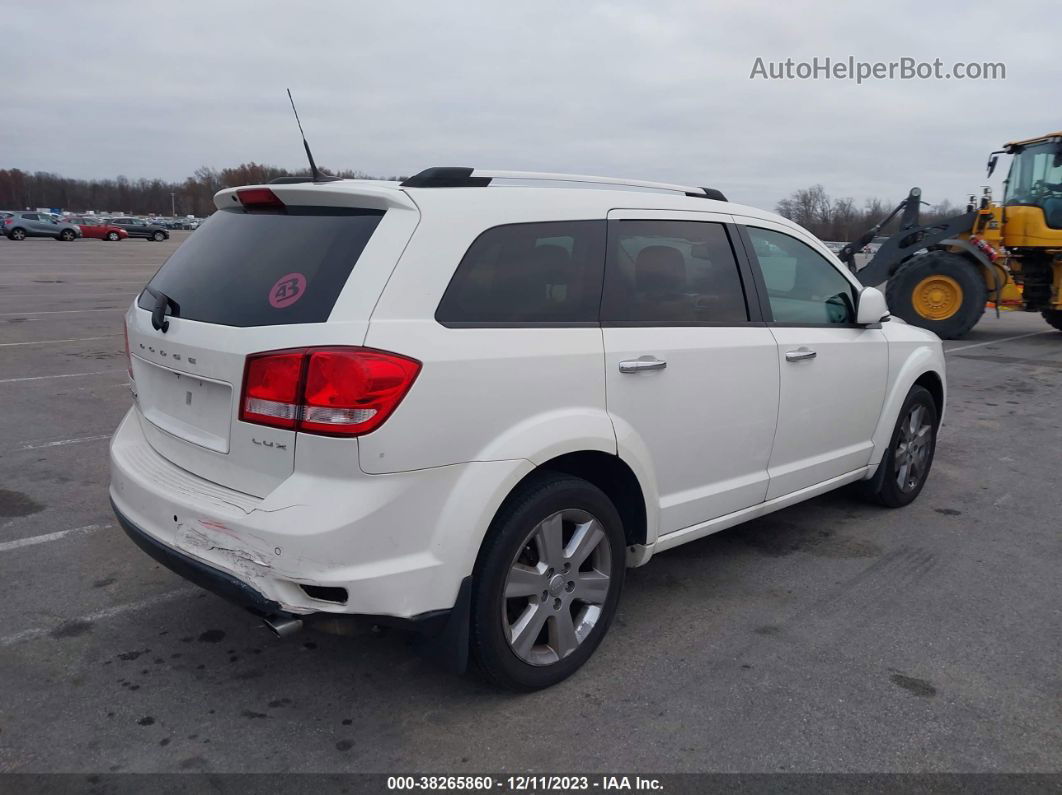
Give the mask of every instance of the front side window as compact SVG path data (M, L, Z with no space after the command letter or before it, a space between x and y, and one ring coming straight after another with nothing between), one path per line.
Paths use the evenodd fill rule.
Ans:
M488 229L475 240L460 262L436 312L436 319L445 325L458 324L511 325L597 323L605 236L605 221L568 221L503 225Z
M747 230L763 276L774 321L801 325L848 324L855 322L855 290L852 284L827 260L808 245L787 234L750 226Z
M610 222L602 321L654 325L740 324L749 320L739 269L726 230L719 222L650 220L620 220Z

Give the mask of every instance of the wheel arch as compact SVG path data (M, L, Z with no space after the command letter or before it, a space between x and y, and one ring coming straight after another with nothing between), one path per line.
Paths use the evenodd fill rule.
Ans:
M586 480L600 489L611 500L620 516L628 549L628 562L638 566L649 558L636 553L646 545L649 532L645 491L633 469L618 455L599 450L585 449L562 453L534 466L510 482L503 496L490 502L485 513L482 533L477 535L473 565L468 569L473 573L478 570L484 549L492 531L495 519L512 497L530 481L550 474L569 475Z
M912 386L921 386L929 391L933 399L937 414L937 423L938 427L943 418L945 403L945 394L943 381L938 373L932 370L928 370L916 378Z
M946 383L944 375L945 370L942 351L932 349L928 346L920 346L911 352L892 377L873 438L874 450L869 464L868 479L872 477L888 448L899 413L905 399L913 386L922 386L930 392L937 408L937 420L938 428L943 419L946 403Z

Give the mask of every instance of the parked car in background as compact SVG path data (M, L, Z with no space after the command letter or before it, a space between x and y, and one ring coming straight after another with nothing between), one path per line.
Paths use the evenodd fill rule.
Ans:
M71 216L66 219L69 223L76 224L84 237L89 238L113 241L129 238L129 234L123 227L109 223L99 218L93 217Z
M108 223L118 226L125 230L129 237L148 239L160 242L169 238L169 232L159 224L151 223L142 219L129 217L108 218Z
M58 220L49 214L36 212L14 212L9 216L0 221L4 235L13 240L22 240L28 237L51 237L58 240L72 241L82 236L81 230L77 225L63 221Z

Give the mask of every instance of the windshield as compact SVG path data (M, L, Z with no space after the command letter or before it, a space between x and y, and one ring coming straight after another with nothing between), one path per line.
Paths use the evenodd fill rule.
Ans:
M1044 207L1048 199L1058 200L1062 198L1062 142L1031 145L1014 156L1005 185L1004 200L1005 205L1031 205Z

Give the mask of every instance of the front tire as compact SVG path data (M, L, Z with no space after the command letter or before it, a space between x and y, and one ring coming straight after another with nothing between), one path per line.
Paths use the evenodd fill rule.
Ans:
M979 266L965 256L947 251L932 251L914 257L902 264L890 278L886 286L886 297L890 311L909 323L932 331L942 338L951 339L962 337L970 331L982 316L987 298L987 288Z
M1062 331L1062 310L1052 309L1042 310L1042 316L1046 322L1057 330Z
M153 239L157 242L162 242L166 238L165 234L161 231L156 231L153 235Z
M561 474L543 473L522 484L507 500L492 523L478 563L473 588L471 650L480 670L494 683L515 690L534 690L554 685L574 673L590 657L606 633L617 608L625 572L625 541L621 520L612 502L601 490L583 479Z
M70 242L74 240L76 236L72 230L67 229L61 232L58 239L62 240L60 241Z
M890 441L890 445L880 465L881 469L873 479L860 484L864 496L873 502L893 508L906 506L916 499L924 486L933 462L939 418L935 402L928 389L915 385L910 391L902 406Z
M105 236L108 241L116 242L121 238L117 232L112 231Z

